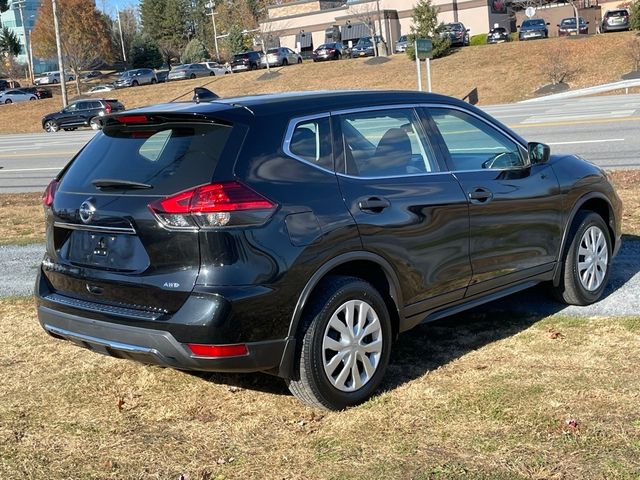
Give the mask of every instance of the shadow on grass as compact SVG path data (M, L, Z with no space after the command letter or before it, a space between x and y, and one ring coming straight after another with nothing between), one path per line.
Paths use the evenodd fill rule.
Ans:
M547 317L566 310L568 315L575 315L576 309L581 309L587 317L607 303L607 298L626 288L634 289L633 285L627 285L640 270L640 236L624 235L620 252L614 261L608 285L602 300L596 304L586 307L569 307L554 300L546 285L541 285L447 318L418 326L409 333L402 334L394 345L388 370L381 388L385 390L391 390L455 360L470 352L523 331ZM229 374L190 372L195 375L208 381L278 395L290 395L289 391L282 380L266 374ZM618 299L611 298L609 303L618 303ZM624 294L636 297L635 293L631 291Z

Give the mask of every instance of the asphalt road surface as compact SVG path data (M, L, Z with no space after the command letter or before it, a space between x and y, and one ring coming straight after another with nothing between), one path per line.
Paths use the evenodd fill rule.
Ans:
M488 112L515 130L528 140L541 141L550 144L554 153L576 153L601 166L609 169L640 168L640 95L603 96L526 104L514 104L482 107ZM82 131L16 135L0 135L0 193L42 191L49 181L96 133L90 130Z

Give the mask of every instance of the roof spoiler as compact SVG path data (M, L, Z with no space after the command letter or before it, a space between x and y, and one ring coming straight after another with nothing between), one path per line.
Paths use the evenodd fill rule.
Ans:
M193 101L198 104L202 101L209 101L220 98L218 95L204 87L195 87L194 90Z

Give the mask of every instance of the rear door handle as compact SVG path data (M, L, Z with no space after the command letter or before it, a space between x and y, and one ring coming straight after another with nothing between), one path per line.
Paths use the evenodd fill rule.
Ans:
M484 188L480 187L476 187L467 194L472 203L480 204L483 203L488 203L493 197L492 192Z
M369 198L358 201L358 205L359 209L367 213L379 213L392 205L387 199L378 197L369 197Z

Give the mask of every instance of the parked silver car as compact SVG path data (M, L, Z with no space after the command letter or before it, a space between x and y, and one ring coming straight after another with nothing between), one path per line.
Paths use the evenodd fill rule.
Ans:
M220 76L231 73L231 68L228 64L224 65L217 62L210 61L206 61L201 63L203 65L212 72L213 72L214 76Z
M210 70L205 66L201 64L197 63L191 64L185 64L176 66L172 68L168 75L167 80L169 81L173 80L192 79L199 77L214 76L214 72Z
M42 76L35 79L34 82L35 85L51 84L55 84L60 83L60 71L54 72L45 72ZM75 76L69 72L65 72L66 81L75 81Z
M0 92L0 104L9 104L17 102L31 101L39 99L36 95L19 89L13 89Z
M261 67L266 68L268 58L269 66L284 66L292 64L299 64L303 62L301 55L286 47L280 47L268 49L266 55L261 55Z
M154 70L147 68L141 68L139 69L135 69L122 72L114 83L115 88L132 87L148 84L154 84L158 82Z

